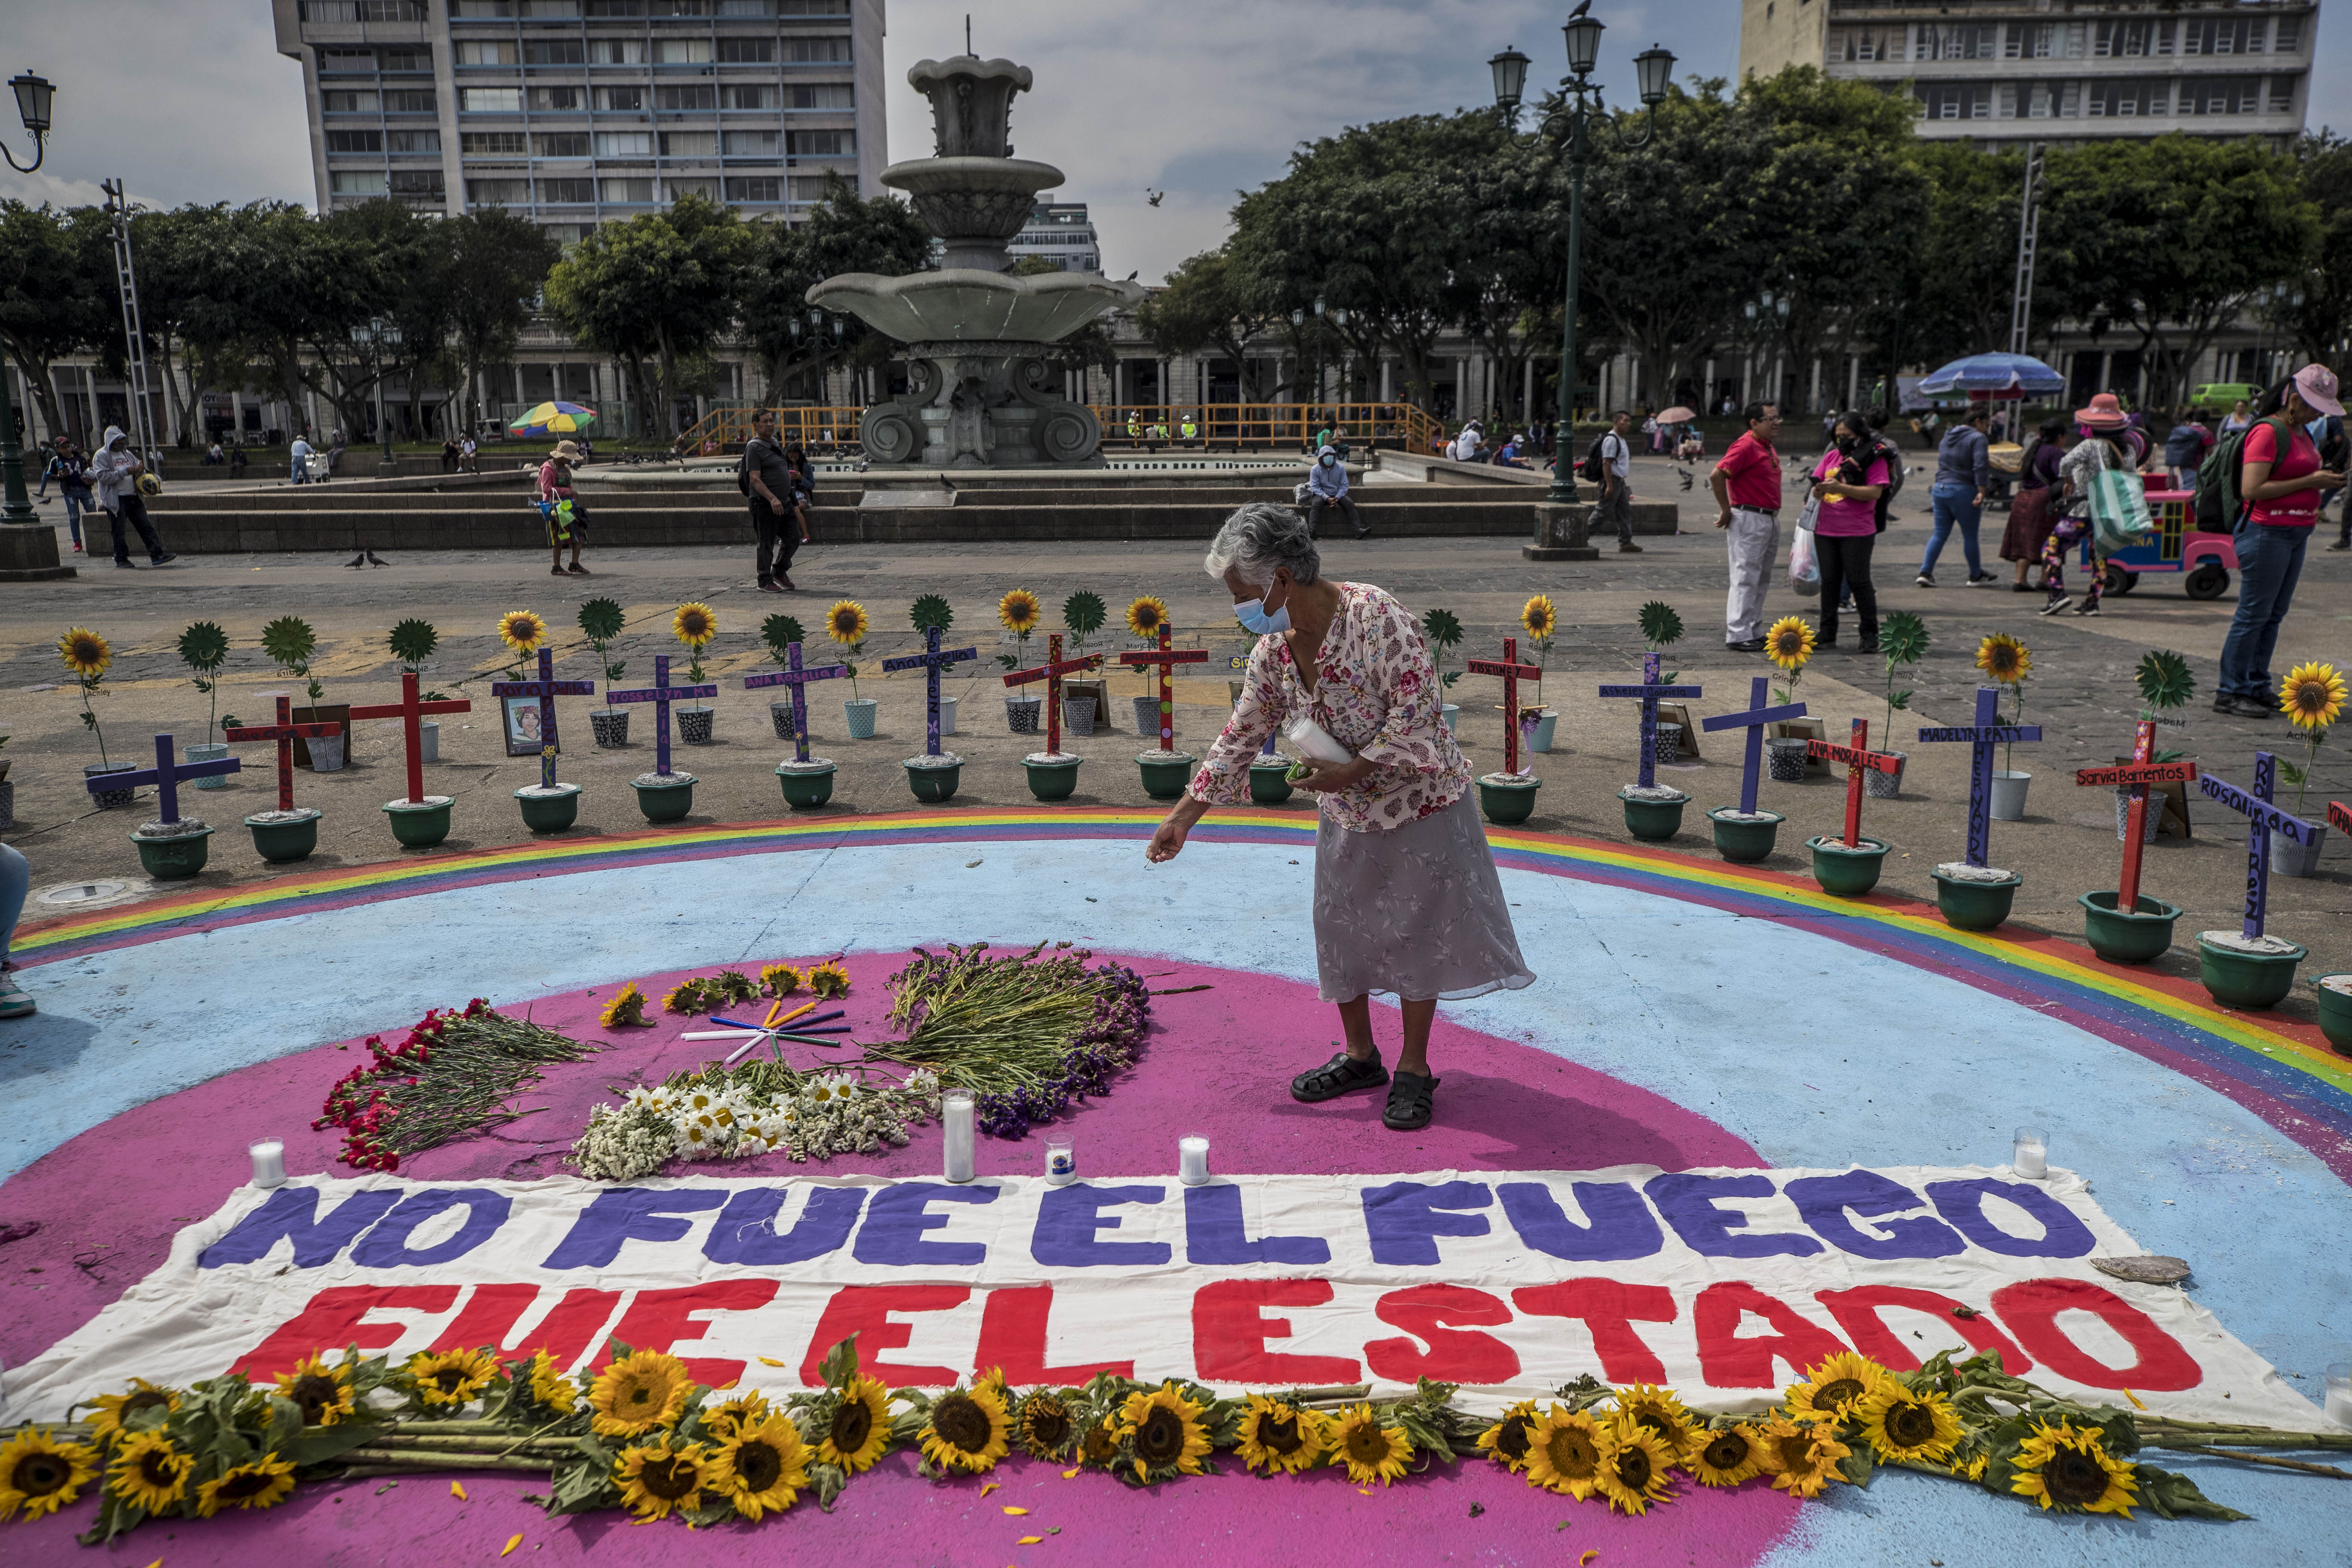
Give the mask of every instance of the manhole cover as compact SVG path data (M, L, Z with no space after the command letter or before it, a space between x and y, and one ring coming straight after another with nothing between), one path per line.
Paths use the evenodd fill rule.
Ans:
M39 894L37 901L47 905L74 905L115 898L128 890L128 884L121 881L98 881L67 884L47 889Z

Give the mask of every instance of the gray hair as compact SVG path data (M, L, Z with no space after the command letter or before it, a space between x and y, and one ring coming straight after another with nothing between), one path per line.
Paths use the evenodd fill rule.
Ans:
M1229 566L1248 584L1259 587L1271 585L1276 568L1287 569L1295 584L1312 584L1319 575L1319 554L1308 527L1291 508L1261 501L1239 508L1225 520L1206 554L1205 568L1209 575L1222 579Z

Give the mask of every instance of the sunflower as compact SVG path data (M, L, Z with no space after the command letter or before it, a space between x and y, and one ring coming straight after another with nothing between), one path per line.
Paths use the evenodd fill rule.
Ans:
M498 634L502 643L519 656L536 652L547 633L546 622L535 613L526 610L515 610L502 614L497 624Z
M646 1025L645 1010L647 999L633 981L626 984L603 1008L599 1016L599 1026L608 1029L629 1026Z
M716 1485L709 1454L701 1445L676 1443L667 1432L650 1442L624 1449L614 1466L613 1479L621 1489L623 1504L645 1521L658 1521L675 1510L691 1512L700 1508L702 1489Z
M2294 667L2280 689L2281 710L2288 715L2294 726L2317 731L2332 724L2341 713L2347 696L2346 682L2332 665L2314 662Z
M952 1389L933 1403L918 1438L924 1456L942 1470L975 1474L989 1470L1009 1452L1009 1422L1002 1393L984 1382L967 1389Z
M1345 1466L1351 1480L1360 1485L1378 1479L1385 1486L1404 1474L1412 1451L1411 1442L1401 1428L1383 1426L1366 1402L1328 1419L1326 1438L1333 1464Z
M683 1362L662 1352L636 1352L612 1363L596 1378L588 1395L593 1411L592 1430L599 1436L631 1437L676 1422L692 1389L693 1382Z
M1980 1453L1964 1463L1955 1462L1949 1468L1949 1473L1955 1477L1973 1481L1981 1481L1989 1467L1989 1455Z
M2032 657L2026 647L2009 633L1992 633L1981 639L1974 662L1978 668L1999 683L2014 685L2031 674Z
M1138 597L1128 608L1126 619L1130 632L1139 638L1154 642L1169 623L1169 611L1165 602L1156 596L1148 595Z
M713 1433L725 1433L756 1426L768 1418L772 1412L764 1394L755 1390L739 1394L703 1413L703 1422Z
M2078 1428L2066 1421L2053 1426L2037 1422L2034 1435L2024 1442L2012 1462L2011 1492L2037 1500L2045 1510L2116 1513L2129 1520L2131 1508L2138 1502L2135 1465L2107 1456L2101 1433L2095 1428Z
M807 981L812 994L820 999L835 999L847 994L850 988L850 978L846 971L836 963L828 963L814 967L808 973Z
M1136 1478L1139 1482L1167 1479L1177 1474L1201 1474L1202 1458L1210 1453L1213 1445L1200 1418L1205 1406L1183 1397L1172 1382L1166 1382L1157 1390L1129 1394L1120 1412L1120 1436L1130 1443Z
M1956 1447L1961 1435L1961 1426L1948 1396L1934 1392L1915 1394L1890 1377L1860 1402L1853 1411L1861 1425L1861 1435L1886 1459L1935 1461L1944 1459Z
M178 1392L152 1384L142 1379L133 1378L131 1391L122 1394L99 1396L92 1402L97 1408L90 1418L91 1436L102 1446L110 1445L118 1438L141 1428L131 1425L131 1417L142 1411L160 1408L167 1415L179 1409L180 1398Z
M1527 1466L1533 1427L1539 1418L1534 1401L1522 1401L1507 1406L1497 1422L1482 1432L1475 1440L1479 1449L1514 1473L1522 1472Z
M1789 1387L1784 1402L1791 1416L1846 1417L1864 1397L1874 1392L1888 1380L1885 1368L1851 1352L1839 1352L1811 1370L1808 1380Z
M1325 1419L1318 1413L1258 1394L1251 1394L1239 1419L1237 1452L1248 1468L1268 1473L1296 1473L1312 1465L1325 1443Z
M1639 1383L1617 1390L1615 1409L1659 1438L1669 1456L1669 1463L1680 1463L1691 1445L1696 1430L1689 1413L1674 1391Z
M828 637L836 643L847 647L861 645L869 631L869 621L861 605L852 600L845 599L835 602L826 612L825 626Z
M1762 1468L1762 1451L1753 1427L1743 1422L1724 1429L1696 1431L1692 1445L1685 1451L1685 1468L1703 1486L1734 1488L1758 1474Z
M1096 1418L1083 1432L1078 1444L1078 1457L1082 1463L1108 1469L1116 1462L1119 1431L1114 1415L1107 1413Z
M1014 1425L1020 1447L1033 1458L1055 1463L1066 1458L1076 1436L1076 1424L1067 1402L1055 1390L1038 1388L1021 1400Z
M803 987L807 980L802 971L793 965L781 963L763 967L759 973L762 987L777 1000L790 997Z
M94 679L102 675L110 665L111 650L108 640L93 631L79 627L71 627L61 637L58 646L65 666L82 679Z
M56 1441L47 1431L26 1428L16 1439L0 1447L0 1521L15 1518L20 1510L27 1521L53 1512L74 1500L97 1473L97 1451L85 1444Z
M1034 593L1024 587L1007 592L999 602L998 612L1000 623L1008 630L1024 638L1031 633L1039 622L1042 613L1040 603Z
M1818 1420L1795 1420L1775 1416L1753 1427L1762 1468L1772 1474L1772 1487L1803 1498L1817 1497L1831 1480L1839 1479L1836 1466L1853 1452L1849 1446L1837 1440L1834 1423Z
M1554 1404L1544 1416L1533 1423L1528 1438L1525 1473L1531 1485L1586 1500L1597 1489L1601 1460L1600 1426L1590 1415Z
M1557 626L1556 612L1552 602L1547 595L1538 595L1528 599L1523 606L1519 622L1529 636L1540 642L1551 638L1555 634Z
M877 1378L856 1375L842 1388L825 1432L816 1446L816 1462L834 1465L851 1475L873 1466L889 1445L888 1391Z
M1667 1498L1669 1468L1678 1460L1679 1452L1632 1415L1622 1415L1601 1429L1601 1463L1596 1479L1598 1489L1613 1510L1631 1515L1643 1514L1651 1505Z
M690 648L698 649L710 641L718 629L714 612L706 605L699 602L688 602L678 606L673 615L671 628L675 638Z
M459 1407L472 1401L496 1379L499 1370L498 1363L479 1350L463 1350L436 1353L420 1352L411 1356L404 1368L424 1405Z
M1800 669L1810 660L1815 650L1816 636L1811 626L1799 616L1790 616L1775 622L1766 633L1766 651L1770 661L1784 670L1792 673Z
M115 1453L113 1472L106 1485L120 1499L153 1515L184 1502L195 1460L160 1432L146 1432L131 1436Z
M304 1426L333 1426L354 1411L351 1370L346 1366L330 1366L315 1352L289 1372L278 1375L275 1380L278 1392L300 1409Z
M767 1511L781 1511L791 1507L808 1482L806 1469L811 1452L794 1426L784 1416L763 1409L757 1421L740 1420L709 1461L709 1483L713 1489L727 1494L740 1515L757 1523Z
M555 1414L569 1414L574 1407L581 1394L576 1381L565 1375L550 1351L540 1349L528 1365L528 1385L530 1398L544 1409Z
M196 1517L210 1519L225 1505L249 1510L268 1509L285 1500L294 1489L294 1464L279 1460L274 1451L258 1461L231 1468L216 1479L202 1483L198 1489Z

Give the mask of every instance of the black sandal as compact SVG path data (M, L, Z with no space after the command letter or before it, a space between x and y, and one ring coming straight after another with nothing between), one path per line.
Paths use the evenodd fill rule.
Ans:
M1433 1092L1440 1080L1435 1075L1418 1075L1400 1068L1393 1076L1382 1120L1385 1126L1394 1131L1410 1131L1425 1128L1432 1121Z
M1377 1056L1368 1060L1359 1061L1343 1049L1326 1064L1295 1077L1290 1089L1295 1100L1303 1103L1317 1103L1348 1093L1389 1083L1389 1075Z

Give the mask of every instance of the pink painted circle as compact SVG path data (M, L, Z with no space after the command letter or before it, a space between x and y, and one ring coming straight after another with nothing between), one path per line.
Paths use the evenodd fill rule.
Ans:
M1200 1560L1246 1539L1278 1559L1326 1555L1340 1542L1349 1563L1428 1563L1434 1531L1462 1557L1570 1562L1597 1547L1604 1563L1755 1563L1793 1528L1798 1504L1756 1481L1727 1494L1681 1481L1673 1501L1637 1520L1539 1490L1485 1462L1438 1466L1393 1488L1360 1489L1337 1470L1266 1483L1239 1468L1141 1494L1098 1471L1075 1476L1016 1457L986 1478L929 1485L899 1453L850 1486L829 1516L808 1505L760 1527L729 1526L728 1555L755 1561L1124 1563ZM1762 1165L1755 1150L1723 1127L1658 1096L1527 1045L1438 1020L1432 1036L1438 1121L1417 1134L1385 1130L1377 1092L1306 1107L1289 1099L1288 1079L1336 1050L1337 1020L1309 985L1247 972L1136 958L1154 991L1154 1026L1144 1060L1108 1095L1056 1123L1088 1177L1172 1173L1180 1134L1206 1133L1214 1170L1341 1173ZM0 1186L0 1219L41 1221L41 1232L7 1248L16 1312L0 1315L0 1358L15 1365L72 1331L163 1259L177 1226L210 1211L248 1173L247 1142L280 1136L292 1174L328 1173L341 1137L309 1127L332 1082L365 1056L352 1040L247 1068L142 1106L75 1138ZM520 1531L516 1563L704 1562L713 1543L679 1527L635 1531L619 1513L551 1521L520 1498L543 1487L540 1478L479 1475L456 1498L444 1477L307 1487L270 1513L145 1526L131 1550L163 1545L173 1566L244 1564L265 1553L318 1560L399 1539L412 1563L485 1559ZM506 1007L605 1050L551 1073L521 1097L533 1112L495 1132L414 1156L400 1174L421 1181L553 1176L592 1105L719 1054L678 1035L712 1025L662 1016L648 1028L603 1030L596 1020L621 983ZM724 1164L726 1175L937 1172L938 1131L926 1128L907 1149L799 1167L779 1155ZM842 960L854 983L843 1006L857 1037L887 1038L886 979L904 955L858 952ZM94 1506L89 1501L8 1533L23 1562L73 1562ZM980 1142L982 1174L1041 1172L1043 1136ZM1392 1058L1398 1021L1393 1008L1375 1008L1375 1029ZM704 971L636 978L655 1004L673 984ZM800 1047L790 1058L803 1068L856 1051Z

